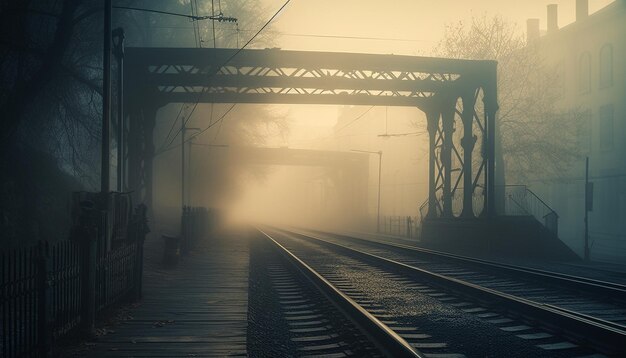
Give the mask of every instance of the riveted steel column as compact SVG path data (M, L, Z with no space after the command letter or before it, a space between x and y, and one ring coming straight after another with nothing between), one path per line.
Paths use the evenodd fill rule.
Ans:
M497 62L491 60L488 70L485 74L486 80L486 84L484 88L484 102L486 121L486 131L487 138L486 142L487 164L487 187L486 189L487 203L486 207L487 217L496 217L495 176L495 151L496 113L498 108L497 97Z
M464 131L461 143L464 152L463 167L463 207L461 215L463 217L474 217L473 206L473 195L474 191L472 171L472 167L473 151L477 138L473 133L473 127L475 98L471 92L462 97L463 105L462 119Z
M427 125L429 137L429 186L428 209L427 218L433 218L437 217L436 178L436 143L436 135L439 124L440 112L432 110L426 113L427 119Z
M452 140L454 129L455 101L451 103L447 103L448 106L442 111L443 145L441 153L441 161L444 168L443 189L443 210L442 217L446 217L448 218L453 217L452 204L452 195L451 191L452 183L452 148L453 144Z

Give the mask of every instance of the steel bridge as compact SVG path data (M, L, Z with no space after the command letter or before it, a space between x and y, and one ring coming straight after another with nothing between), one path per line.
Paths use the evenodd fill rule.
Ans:
M152 136L158 109L170 103L243 103L358 105L397 106L417 107L426 114L430 144L428 217L473 217L477 215L495 216L495 119L497 108L496 62L448 59L408 56L296 51L288 51L275 49L255 50L181 48L126 48L124 73L126 110L125 115L129 128L128 167L128 183L139 199L150 206L152 195L152 162L155 150ZM462 212L453 213L453 198L462 198Z

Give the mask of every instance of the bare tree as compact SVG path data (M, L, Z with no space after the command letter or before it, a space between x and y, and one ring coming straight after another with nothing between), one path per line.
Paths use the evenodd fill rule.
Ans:
M558 103L564 89L558 67L547 62L535 45L526 46L524 35L518 31L516 25L499 17L488 17L484 16L467 22L462 21L447 26L444 36L435 49L435 54L443 57L482 60L498 60L498 75L499 111L497 117L498 133L496 147L497 152L496 165L505 170L499 170L497 182L503 185L505 172L509 181L526 182L529 178L542 179L559 176L565 172L579 155L577 136L584 117L581 111L559 108Z

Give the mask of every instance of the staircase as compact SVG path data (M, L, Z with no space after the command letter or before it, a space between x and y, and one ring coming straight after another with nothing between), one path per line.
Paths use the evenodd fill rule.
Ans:
M497 205L498 216L491 219L481 217L475 218L426 218L427 205L420 206L422 221L421 244L435 249L467 255L500 258L509 257L556 261L568 261L581 259L558 238L558 214L533 192L525 186L516 185L496 188L500 201Z

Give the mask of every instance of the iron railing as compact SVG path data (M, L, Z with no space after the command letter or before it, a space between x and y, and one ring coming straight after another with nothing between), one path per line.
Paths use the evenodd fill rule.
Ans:
M479 186L472 195L472 202L473 216L478 217L482 215L484 208L484 193L482 192L483 188ZM462 214L463 206L464 194L461 186L451 195L452 213L453 217L458 217ZM443 196L441 195L437 198L435 207L436 211L435 217L442 217L443 213ZM428 214L428 199L426 199L419 208L420 216L420 222L424 220Z
M116 303L131 293L135 286L135 272L138 270L136 266L140 264L136 258L137 254L138 246L136 242L132 242L109 252L98 260L96 264L96 290L95 301L96 313Z
M511 216L532 216L554 234L558 236L558 214L537 195L531 190L524 185L511 185L503 187L496 188L496 191L500 190L504 190L504 207L499 208L500 214Z
M42 241L37 246L11 249L0 252L0 334L0 350L2 357L42 357L48 355L55 342L82 328L90 330L91 326L84 324L92 312L97 312L127 299L140 297L143 260L143 241L146 233L145 210L139 210L129 225L129 242L97 258L97 229L76 230L73 240L62 241L51 244ZM90 286L96 292L89 294Z
M497 215L514 216L531 216L556 235L558 235L558 214L537 195L525 185L508 185L504 186L496 186L496 196L502 199L496 201ZM463 205L463 188L458 188L452 196L452 210L453 216L458 217L462 211ZM472 196L472 203L475 216L480 216L484 206L484 198L483 193L474 193ZM425 219L428 213L428 199L422 203L419 209L421 222ZM437 202L435 217L442 217L442 198L440 197Z
M410 239L413 238L418 238L419 232L419 227L420 221L417 217L405 216L382 216L380 226L380 233L397 236L405 237Z

